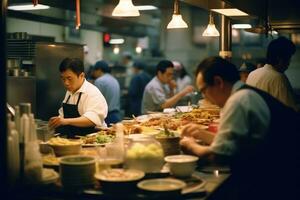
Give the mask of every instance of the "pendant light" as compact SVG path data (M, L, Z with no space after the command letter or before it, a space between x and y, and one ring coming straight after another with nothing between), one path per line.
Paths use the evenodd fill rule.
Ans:
M216 28L214 22L213 15L212 17L212 12L210 12L209 17L209 23L207 27L203 33L202 36L207 37L216 37L220 36L219 32Z
M76 0L76 23L75 28L78 29L79 29L80 25L81 27L80 16L80 0Z
M8 9L11 10L19 11L30 10L38 10L47 9L51 8L47 5L39 4L39 1L37 0L32 0L32 3L19 3L8 6Z
M119 0L119 2L117 6L114 9L112 13L112 16L123 17L133 17L140 16L140 14L138 8L133 5L132 0Z
M188 27L187 23L183 20L179 10L179 2L180 1L176 0L174 2L174 11L172 17L172 19L167 26L167 29L186 28L188 28Z

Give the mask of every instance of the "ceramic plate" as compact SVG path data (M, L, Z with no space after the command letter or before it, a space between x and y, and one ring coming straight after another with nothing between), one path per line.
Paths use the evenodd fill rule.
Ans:
M125 182L134 181L142 179L145 175L145 174L143 171L131 169L125 170L127 169L120 169L114 168L116 169L112 169L104 170L99 173L95 174L95 178L98 180L108 182Z
M150 179L139 182L137 186L138 186L138 188L149 191L157 192L170 191L174 191L184 189L182 188L186 187L186 183L183 181L176 179L168 178L164 178L162 179Z

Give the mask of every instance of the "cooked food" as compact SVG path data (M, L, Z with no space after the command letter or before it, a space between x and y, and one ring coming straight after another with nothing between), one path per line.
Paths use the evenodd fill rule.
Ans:
M170 137L174 137L177 135L173 132L169 132L171 131L168 132L165 132L164 130L160 131L155 137L160 138Z
M111 135L102 134L98 134L96 137L96 143L99 144L108 143L112 142L115 138L115 136Z
M142 133L142 127L140 125L134 124L128 124L124 125L124 134L126 135L133 134L137 134Z
M173 132L168 130L167 125L166 127L166 123L164 126L164 130L162 130L154 137L159 138L163 138L174 137L178 135Z
M48 165L52 166L53 165L57 165L58 167L59 163L59 158L58 158L53 155L44 155L46 156L42 156L42 159L43 165Z
M54 137L56 138L52 138L46 143L53 146L60 146L75 145L81 144L83 142L80 140L71 140L64 138L58 137Z
M82 138L84 144L101 144L108 143L112 142L115 138L115 134L111 134L114 132L110 131L112 130L108 131L109 129L107 130L102 130L98 132L95 134L87 135L87 136Z
M152 118L148 121L144 122L141 124L142 126L155 127L163 127L165 123L165 125L166 125L168 129L173 130L177 130L180 125L181 127L181 123L180 120L173 119L165 117L162 117L158 118Z
M144 175L145 174L141 171L137 170L133 170L115 169L107 169L109 170L104 170L100 172L102 173L96 174L96 178L101 180L108 181L121 181L119 182L126 181L131 181L141 179Z

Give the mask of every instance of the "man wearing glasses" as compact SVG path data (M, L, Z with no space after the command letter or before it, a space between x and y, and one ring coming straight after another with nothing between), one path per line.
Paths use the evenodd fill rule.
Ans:
M203 160L218 162L221 161L231 166L233 183L235 188L237 199L295 199L294 196L297 190L295 182L299 176L299 146L296 141L299 141L300 131L296 124L300 121L299 115L292 109L286 106L270 95L258 89L253 88L245 84L239 80L239 74L237 68L232 64L226 60L219 57L212 57L206 59L199 64L197 71L197 86L206 99L222 108L219 128L215 137L206 130L201 130L199 126L194 124L190 124L184 127L182 131L182 138L180 142L183 149L188 152L197 155ZM204 146L197 143L197 138L205 142L210 146ZM284 143L284 133L288 133L291 139ZM278 182L290 183L279 187ZM284 174L278 173L284 169Z

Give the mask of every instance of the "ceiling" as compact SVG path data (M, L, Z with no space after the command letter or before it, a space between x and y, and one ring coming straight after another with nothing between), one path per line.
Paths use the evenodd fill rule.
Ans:
M237 8L251 15L250 17L232 18L233 21L239 22L250 22L254 25L261 27L265 26L267 19L272 28L280 32L300 32L300 0L226 0L181 0L181 6L185 6L197 8L201 8L207 10L215 8ZM154 11L147 11L147 16L144 12L139 18L116 18L111 16L112 10L119 0L81 0L81 10L82 14L86 14L87 18L98 17L93 24L88 20L82 23L82 28L92 29L99 31L107 31L115 33L139 37L147 35L157 35L159 23L154 19L160 19L163 13L162 10L173 8L173 0L133 0L134 5L142 5L151 4L156 6L161 9ZM48 23L54 23L64 25L69 25L73 23L73 19L59 19L47 16L40 16L40 13L35 13L8 11L8 16L40 21ZM49 5L54 8L75 11L75 0L40 0L39 2ZM23 2L31 2L31 0L10 0L8 4ZM197 9L192 9L193 12L197 12Z
M300 5L300 0L223 0L184 0L184 2L195 6L201 7L206 9L206 10L214 8L237 8L251 15L249 19L253 22L253 16L257 19L255 23L259 26L265 26L267 19L272 28L280 32L300 32L300 11L299 13ZM247 21L247 18L233 18L233 20Z

